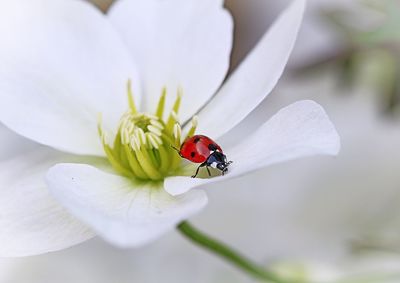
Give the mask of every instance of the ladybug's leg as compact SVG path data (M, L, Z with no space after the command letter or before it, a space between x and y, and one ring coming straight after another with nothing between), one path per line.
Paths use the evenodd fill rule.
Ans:
M201 167L204 167L206 164L207 163L203 163L199 165L194 175L190 177L195 178L196 177Z
M210 167L206 166L207 171L209 176L211 177L211 173L209 168Z

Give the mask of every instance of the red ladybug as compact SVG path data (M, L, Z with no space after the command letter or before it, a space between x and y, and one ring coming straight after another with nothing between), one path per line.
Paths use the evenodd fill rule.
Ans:
M192 179L196 177L198 173L200 168L205 166L210 177L211 175L209 168L210 167L218 169L222 172L222 176L228 171L228 167L233 161L228 161L221 148L218 144L208 137L203 135L196 135L187 139L181 146L178 152L180 156L195 163L201 163L192 177Z

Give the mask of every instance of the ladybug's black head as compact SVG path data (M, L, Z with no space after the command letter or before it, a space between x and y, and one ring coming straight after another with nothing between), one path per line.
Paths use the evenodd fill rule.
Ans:
M222 162L220 163L218 163L217 166L218 169L225 173L227 171L228 167L228 163Z
M227 160L226 156L222 153L218 151L215 151L209 156L206 162L208 166L210 166L218 169L222 172L223 176L228 170L228 166L233 162L231 161L227 161Z
M219 162L216 167L222 172L222 176L223 175L228 171L228 166L233 162L231 161L228 162L224 161L223 162Z

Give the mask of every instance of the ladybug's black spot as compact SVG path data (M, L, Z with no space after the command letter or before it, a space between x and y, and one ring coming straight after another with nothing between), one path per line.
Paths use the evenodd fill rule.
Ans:
M209 150L212 151L216 151L217 149L217 145L215 144L209 144L208 147Z
M194 143L198 143L200 140L200 138L198 137L193 140Z
M191 152L191 156L192 158L195 157L196 153L195 152Z

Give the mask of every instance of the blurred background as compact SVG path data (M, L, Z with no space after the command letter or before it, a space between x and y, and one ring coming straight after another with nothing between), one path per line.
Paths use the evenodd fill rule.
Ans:
M391 283L400 282L400 81L400 0L359 1L355 0L309 0L302 30L285 75L273 92L222 144L229 143L253 130L282 107L299 99L313 99L324 106L342 138L342 151L337 158L322 157L305 159L274 166L241 178L208 187L210 205L191 221L201 229L235 247L250 257L296 278L295 282L338 283ZM221 260L189 243L175 231L149 245L135 250L120 250L110 246L98 238L64 251L26 258L0 259L0 282L14 283L91 282L146 283L171 282L216 283L255 282ZM232 14L235 22L235 38L231 69L238 65L289 1L267 0L227 0L225 4ZM101 10L106 11L112 0L92 0Z

